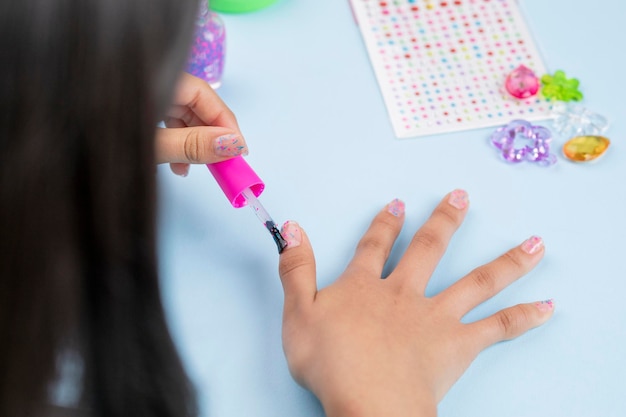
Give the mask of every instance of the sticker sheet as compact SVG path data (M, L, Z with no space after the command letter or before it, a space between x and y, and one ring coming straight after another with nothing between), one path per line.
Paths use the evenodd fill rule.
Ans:
M550 104L540 94L525 100L513 98L503 89L507 74L522 64L531 69L540 77L547 72L515 0L350 0L354 14L367 48L396 136L405 138L506 124L513 119L540 120L549 118Z

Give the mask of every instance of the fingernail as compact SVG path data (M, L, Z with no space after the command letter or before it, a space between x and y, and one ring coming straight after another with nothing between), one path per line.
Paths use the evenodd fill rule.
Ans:
M302 240L302 234L299 226L296 222L290 221L286 221L283 225L281 229L281 234L287 243L288 248L296 247L300 245Z
M541 312L548 312L553 310L554 308L554 300L552 299L548 299L548 300L536 302L534 305Z
M521 249L528 254L533 254L541 250L544 246L542 238L537 236L533 236L524 241L521 245Z
M214 150L216 155L221 156L229 156L248 155L248 149L246 144L240 136L236 134L228 134L219 137L215 139L214 144Z
M450 193L450 195L448 199L448 203L454 207L461 210L466 208L469 203L468 195L466 191L460 189L456 189Z
M191 166L187 165L183 167L181 171L175 173L178 175L182 177L187 177L189 173L190 167Z
M386 206L388 212L397 217L402 216L405 212L405 203L402 201L396 198Z

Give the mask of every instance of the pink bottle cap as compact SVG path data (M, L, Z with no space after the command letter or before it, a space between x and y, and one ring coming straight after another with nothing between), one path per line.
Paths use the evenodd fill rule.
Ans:
M207 164L207 166L229 201L236 209L244 206L248 203L243 195L243 191L249 187L256 197L260 196L266 186L241 155L231 159L211 164Z

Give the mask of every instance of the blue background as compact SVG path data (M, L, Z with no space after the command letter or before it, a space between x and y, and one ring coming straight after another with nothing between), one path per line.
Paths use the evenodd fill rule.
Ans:
M464 320L473 321L516 303L555 298L556 310L553 320L513 341L497 344L482 353L439 405L440 416L621 416L626 415L624 392L626 325L626 275L624 238L626 234L626 181L624 81L626 1L524 0L521 6L549 71L560 69L580 79L586 107L607 117L612 124L606 135L613 141L606 155L592 164L573 164L560 156L557 164L546 169L532 164L507 165L487 141L492 128L410 139L395 139L361 36L345 0L280 0L274 5L256 13L222 16L227 28L227 57L223 85L218 92L236 114L251 151L247 159L267 184L261 200L278 224L293 218L307 231L316 252L319 288L328 285L341 273L372 217L393 197L407 202L406 223L392 254L389 269L398 260L411 237L445 193L459 187L470 193L471 209L431 281L427 293L435 294L474 268L489 261L534 233L545 238L546 256L535 270L471 312ZM204 415L214 417L324 416L318 400L291 380L281 348L282 290L277 272L278 258L273 242L250 209L232 209L205 167L194 166L187 178L176 177L164 166L159 167L160 197L160 254L164 296L174 336L199 393ZM555 138L554 147L557 152L564 140Z

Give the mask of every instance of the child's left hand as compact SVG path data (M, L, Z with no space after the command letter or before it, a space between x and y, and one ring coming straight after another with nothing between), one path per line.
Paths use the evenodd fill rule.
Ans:
M460 322L465 314L535 267L545 253L541 238L532 237L486 265L478 267L447 289L432 297L426 297L424 293L429 279L446 248L450 239L463 220L468 208L467 193L458 189L448 195L437 207L430 218L415 235L395 269L387 278L381 279L383 267L404 221L404 204L396 199L378 214L357 246L355 255L342 275L331 285L317 292L315 265L312 248L305 234L296 223L286 222L282 232L288 244L280 259L280 273L285 293L283 343L290 370L296 379L319 397L329 417L376 417L430 417L436 415L436 405L482 349L496 342L513 338L547 321L553 313L552 301L522 304L502 310L487 318L468 324Z

